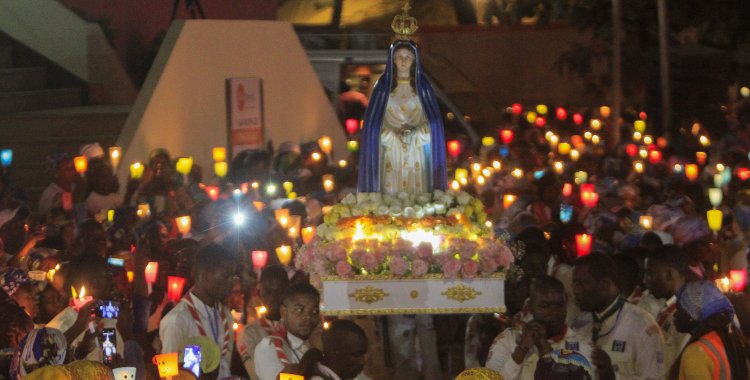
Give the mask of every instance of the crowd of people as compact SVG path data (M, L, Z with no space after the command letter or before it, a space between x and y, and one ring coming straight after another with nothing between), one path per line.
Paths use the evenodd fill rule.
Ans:
M12 166L4 167L0 179L0 362L0 379L198 378L203 379L241 378L271 380L286 372L314 379L446 379L473 367L459 378L554 379L748 379L750 304L744 290L745 274L728 288L717 286L731 270L747 274L750 220L750 189L746 171L750 170L750 116L744 107L729 110L730 130L707 147L690 144L691 130L660 149L661 157L636 170L625 145L603 149L603 144L589 144L575 160L561 157L542 130L511 112L504 128L516 132L513 141L489 142L475 149L467 147L448 162L449 174L478 162L491 172L458 185L481 199L497 235L509 236L523 248L505 282L506 313L449 316L409 315L332 318L321 315L319 291L308 282L310 276L272 254L283 244L297 249L303 241L280 226L273 211L282 207L302 220L301 226L318 226L327 208L357 189L357 154L336 161L316 143L282 143L274 150L245 151L235 156L224 179L205 174L197 163L184 176L175 171L176 158L164 149L155 149L145 162L143 175L130 177L122 187L108 156L98 143L88 144L75 153L87 158L87 169L78 171L72 155L61 153L48 157L47 168L51 182L32 205L22 183L15 183ZM720 187L723 222L719 229L709 230L707 188ZM687 178L683 169L704 148L708 153L697 179ZM593 184L600 199L594 206L580 201L580 183ZM586 232L593 241L590 252L581 253L575 236ZM252 263L252 251L270 252L262 269ZM558 123L556 132L563 141L577 132ZM190 231L181 231L177 217L191 216ZM729 169L730 180L715 186L714 174L720 175ZM171 278L183 278L182 291L175 295ZM207 192L209 182L218 184L218 195ZM335 190L321 180L333 174ZM457 361L451 347L464 347ZM566 169L555 167L557 160L565 160ZM177 353L175 364L165 354Z

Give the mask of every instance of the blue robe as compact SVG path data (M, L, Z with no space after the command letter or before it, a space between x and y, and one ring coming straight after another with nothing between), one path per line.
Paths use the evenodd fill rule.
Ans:
M416 45L412 41L399 40L391 44L385 71L374 87L368 106L365 112L363 128L360 139L358 192L380 192L380 185L380 134L384 114L391 91L391 82L396 69L393 64L393 55L398 48L409 47L415 55L415 83L416 91L429 124L431 143L425 148L431 151L431 162L429 176L432 190L446 190L447 183L445 142L441 112L431 86L423 72Z

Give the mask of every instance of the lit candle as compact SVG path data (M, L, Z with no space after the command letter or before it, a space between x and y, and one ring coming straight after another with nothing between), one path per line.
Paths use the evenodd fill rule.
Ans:
M555 161L553 165L554 171L558 174L562 174L564 171L564 165L562 161Z
M257 318L261 318L267 313L267 309L266 307L262 305L262 306L255 307L256 313Z
M309 244L315 236L316 228L312 226L309 226L302 229L302 239L304 244Z
M339 160L339 167L341 168L345 168L347 165L348 164L347 161L342 159L343 160Z
M49 282L53 282L55 277L56 272L59 271L60 267L60 264L58 264L52 269L48 270L47 274L47 278Z
M214 147L212 150L212 154L213 160L217 162L226 161L226 156L227 158L226 152L226 148L224 147Z
M266 266L268 258L268 251L255 250L251 252L251 259L256 272L258 272Z
M143 176L144 170L144 165L139 162L136 162L130 166L130 174L132 179L139 179Z
M300 233L301 220L301 216L297 215L290 215L289 219L288 230L288 235L291 239L295 239L299 237Z
M512 206L513 203L517 200L517 196L513 194L505 194L503 197L503 205L504 209L507 209Z
M580 157L580 153L579 152L577 149L572 149L570 152L570 157L573 162L577 162Z
M226 175L228 171L228 163L224 161L220 161L222 162L215 162L214 165L214 170L216 175L220 178L224 178Z
M452 190L457 191L460 189L460 182L455 180L451 182L450 186Z
M511 172L511 174L514 178L521 179L524 175L523 169L517 168Z
M177 159L176 167L176 171L181 174L184 175L188 175L190 172L192 168L193 164L193 158L191 157L181 157Z
M564 183L564 184L562 188L562 195L565 197L569 197L572 195L573 187L571 183Z
M723 192L721 188L709 188L708 190L708 194L709 200L711 204L713 207L717 207L722 203L723 199Z
M176 304L180 299L184 288L185 278L176 276L168 276L168 299Z
M80 292L76 293L75 289L71 287L73 296L72 300L74 309L78 311L87 303L93 300L93 297L89 295L86 295L85 286L82 286Z
M723 213L719 210L714 209L707 211L707 218L709 229L715 232L721 230L722 225Z
M87 158L84 156L77 156L75 157L74 158L74 163L75 171L80 174L84 174L87 170L88 163L87 162Z
M156 282L158 271L158 262L148 262L145 268L144 272L145 276L145 280L148 286L148 293L151 294L152 290L152 285Z
M173 351L172 353L160 354L154 356L152 360L153 364L158 366L159 377L164 378L171 379L171 377L179 375L178 358L178 353Z
M747 274L746 270L729 270L729 276L731 283L731 287L734 292L740 293L744 291L746 284L747 278Z
M643 173L644 169L644 167L643 162L639 161L634 161L633 164L633 168L635 172L639 174Z
M587 234L575 234L576 240L577 257L582 257L588 255L590 252L592 241L591 235Z
M131 283L134 281L134 272L132 271L127 271L126 274L128 282Z
M691 181L695 181L697 179L698 175L698 165L694 164L689 164L685 165L685 174L687 178Z
M590 124L591 129L595 131L597 131L601 129L601 121L598 119L591 119Z
M109 148L109 154L110 162L113 168L117 168L120 162L122 154L122 148L117 146L113 146Z
M318 139L318 144L320 148L324 153L329 154L331 153L332 149L332 145L331 138L328 136L322 136L322 137Z
M286 245L282 245L282 246L276 248L276 253L279 260L281 264L285 266L289 265L291 258L292 251L290 246Z
M280 209L276 209L274 212L275 218L276 220L282 228L286 228L289 222L289 215L290 217L289 209L281 208Z
M512 130L508 129L504 129L500 131L500 136L503 143L504 144L509 144L513 141L514 137L514 133Z
M464 168L459 168L455 169L455 174L454 176L455 180L460 181L463 177L463 179L467 179L468 177L468 171Z
M182 216L176 218L176 223L178 230L183 237L187 237L189 235L191 228L191 217L189 216Z
M714 280L717 287L723 293L729 293L731 290L731 282L729 278L728 277L724 277L722 278Z
M139 205L138 203L137 216L143 219L148 218L150 215L150 204L146 203L140 203Z
M639 223L644 229L648 230L652 229L653 223L653 216L643 215L641 217L640 215Z
M327 174L322 176L323 186L326 192L332 192L334 189L335 184L334 180L334 176L331 174Z

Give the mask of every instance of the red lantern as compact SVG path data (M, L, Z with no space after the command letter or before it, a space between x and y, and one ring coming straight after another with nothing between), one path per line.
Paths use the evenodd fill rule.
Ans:
M626 147L626 154L631 157L633 157L638 154L638 146L634 144L627 144Z
M456 140L451 140L447 142L447 148L449 155L455 159L458 157L461 151L461 145L460 141Z
M563 186L562 191L562 195L565 197L569 197L572 195L573 187L571 183L565 183Z
M581 202L585 207L590 208L594 208L598 202L599 198L599 194L594 191L594 184L581 184L581 191L580 196Z
M646 112L640 112L639 115L639 119L644 120L648 119L647 118L647 116Z
M157 262L148 262L148 263L145 269L145 281L149 284L154 284L156 281L158 270L159 263Z
M660 162L662 158L662 152L658 150L651 150L649 153L649 160L652 164L656 164Z
M518 103L514 103L511 107L512 111L512 113L516 115L520 115L523 111L522 105Z
M541 117L537 117L535 121L535 125L538 127L542 127L546 125L546 120L545 118L540 116Z
M558 107L556 110L556 116L558 119L559 120L565 120L567 117L567 111L562 107Z
M744 291L746 285L747 277L747 272L744 270L729 270L729 277L731 282L731 286L733 291L739 293Z
M576 237L576 243L577 257L582 257L587 255L590 253L592 242L592 236L588 234L578 234L574 237Z
M351 135L357 132L358 128L359 128L359 124L358 120L353 118L350 118L345 120L345 127L348 134Z
M220 192L219 188L216 186L207 186L206 185L205 190L208 196L212 201L216 201L219 198Z
M750 178L750 169L746 168L738 168L737 171L737 175L740 180L744 181Z
M265 251L256 250L251 252L251 257L253 265L256 270L258 270L266 266L268 258L268 253L269 252Z
M573 122L577 125L581 125L583 122L583 117L581 114L577 113L576 113L574 114L573 115Z
M185 279L181 277L175 276L168 276L168 299L175 303L179 301L182 295L183 290L185 281Z
M509 144L513 141L514 137L514 133L512 130L508 129L502 129L500 133L501 141L502 139L503 144Z

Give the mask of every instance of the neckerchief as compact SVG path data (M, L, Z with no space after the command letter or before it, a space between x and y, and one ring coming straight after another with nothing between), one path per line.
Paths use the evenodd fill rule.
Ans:
M657 317L657 324L662 328L664 324L669 317L671 315L675 312L677 303L674 296L667 301L667 307L660 312Z
M270 336L275 335L280 331L284 329L283 325L280 321L276 322L270 320L265 317L261 317L259 320L259 324L264 331Z
M274 345L277 356L281 363L285 366L289 364L289 360L286 354L283 349L284 342L291 347L289 348L293 350L293 349L288 341L286 329L282 324L278 331L270 336L271 341Z
M618 313L618 319L619 317L619 312L623 307L626 301L623 297L619 296L612 307L605 311L605 313L599 318L596 313L592 312L593 319L592 336L592 341L595 343L601 335L600 334L602 323L607 319L616 313Z
M218 333L212 337L217 344L221 349L222 356L229 351L230 333L231 329L230 328L228 319L226 317L226 312L224 308L217 306L221 309L220 316L224 323L224 337L218 337ZM183 301L185 301L188 310L195 322L199 332L203 336L209 337L208 336L194 305L189 291L183 297ZM217 339L223 338L223 346L219 340Z

